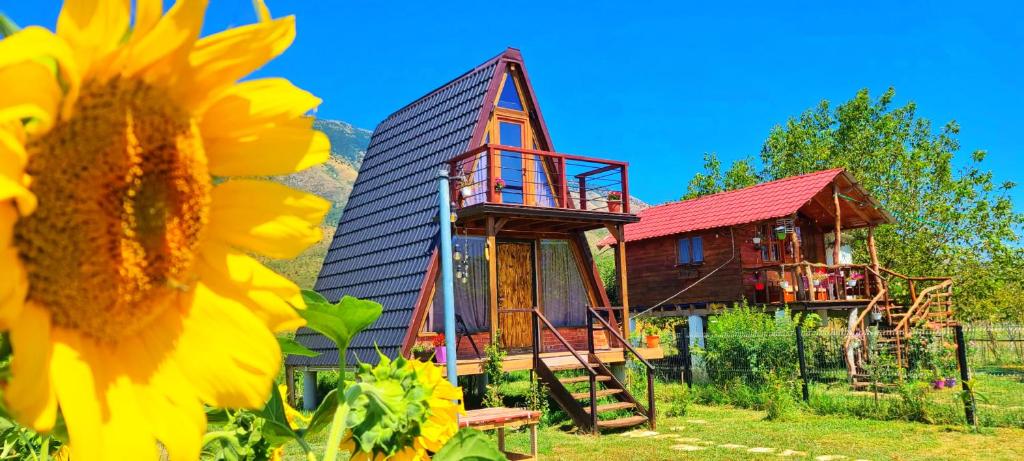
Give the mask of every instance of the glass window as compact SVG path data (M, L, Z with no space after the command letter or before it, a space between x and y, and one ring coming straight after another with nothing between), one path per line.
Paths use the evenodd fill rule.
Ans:
M696 236L691 239L692 257L692 263L701 263L704 261L703 248L702 237Z
M678 241L678 264L689 264L691 261L691 255L690 238L680 238Z
M523 107L512 75L507 74L498 102L498 106L501 107L514 110L522 111Z
M501 159L500 178L506 183L502 191L502 202L506 203L523 204L523 158L521 152L501 151ZM499 121L499 144L515 147L523 147L523 125L515 122Z

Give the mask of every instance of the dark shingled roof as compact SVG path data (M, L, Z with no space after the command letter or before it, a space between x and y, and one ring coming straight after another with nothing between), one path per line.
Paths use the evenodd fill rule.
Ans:
M332 302L346 295L373 300L384 305L384 314L369 329L356 337L349 349L348 364L358 361L377 363L378 357L375 348L391 358L399 355L438 236L437 176L444 163L467 150L497 64L503 53L392 114L377 126L372 136L355 184L314 288ZM297 334L297 341L321 354L314 358L289 356L286 364L296 366L337 366L338 351L328 339L304 327Z

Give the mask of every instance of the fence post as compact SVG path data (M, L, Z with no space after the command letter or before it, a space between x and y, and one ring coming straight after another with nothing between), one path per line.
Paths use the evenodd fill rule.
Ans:
M809 401L809 393L807 372L803 333L802 330L802 317L796 327L796 341L799 364L799 370L802 387L802 397L805 402Z
M675 325L675 330L678 350L683 360L683 379L687 386L692 388L692 374L690 353L689 346L689 330L687 325Z
M973 426L977 424L974 405L973 392L970 388L973 384L969 384L969 365L967 361L967 356L966 343L964 338L963 329L961 325L954 326L955 340L957 348L957 358L962 388L966 394L964 399L965 409L965 417L968 424Z

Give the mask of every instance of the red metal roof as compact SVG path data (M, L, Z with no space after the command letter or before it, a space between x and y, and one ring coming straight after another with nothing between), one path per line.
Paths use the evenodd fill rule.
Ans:
M625 225L625 236L627 242L647 239L701 230L717 228L788 216L796 212L845 170L837 168L807 174L789 177L740 189L647 208L639 212L640 222ZM599 246L613 245L614 241L610 236L599 242Z

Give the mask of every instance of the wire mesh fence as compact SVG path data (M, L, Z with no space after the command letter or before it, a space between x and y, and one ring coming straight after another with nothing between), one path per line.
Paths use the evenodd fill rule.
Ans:
M883 419L906 419L938 423L965 423L968 419L967 407L972 408L978 424L988 426L1024 427L1024 326L1013 324L970 324L962 327L962 342L958 342L956 327L914 330L906 335L874 330L864 335L849 335L845 329L825 328L792 328L787 330L752 333L709 333L700 338L688 338L685 326L677 329L673 347L667 348L665 358L655 362L657 378L671 382L686 382L692 385L700 401L758 407L762 390L782 382L792 389L794 398L804 399L810 411L821 413L844 413ZM963 344L963 362L969 372L966 387L962 377L958 344Z

